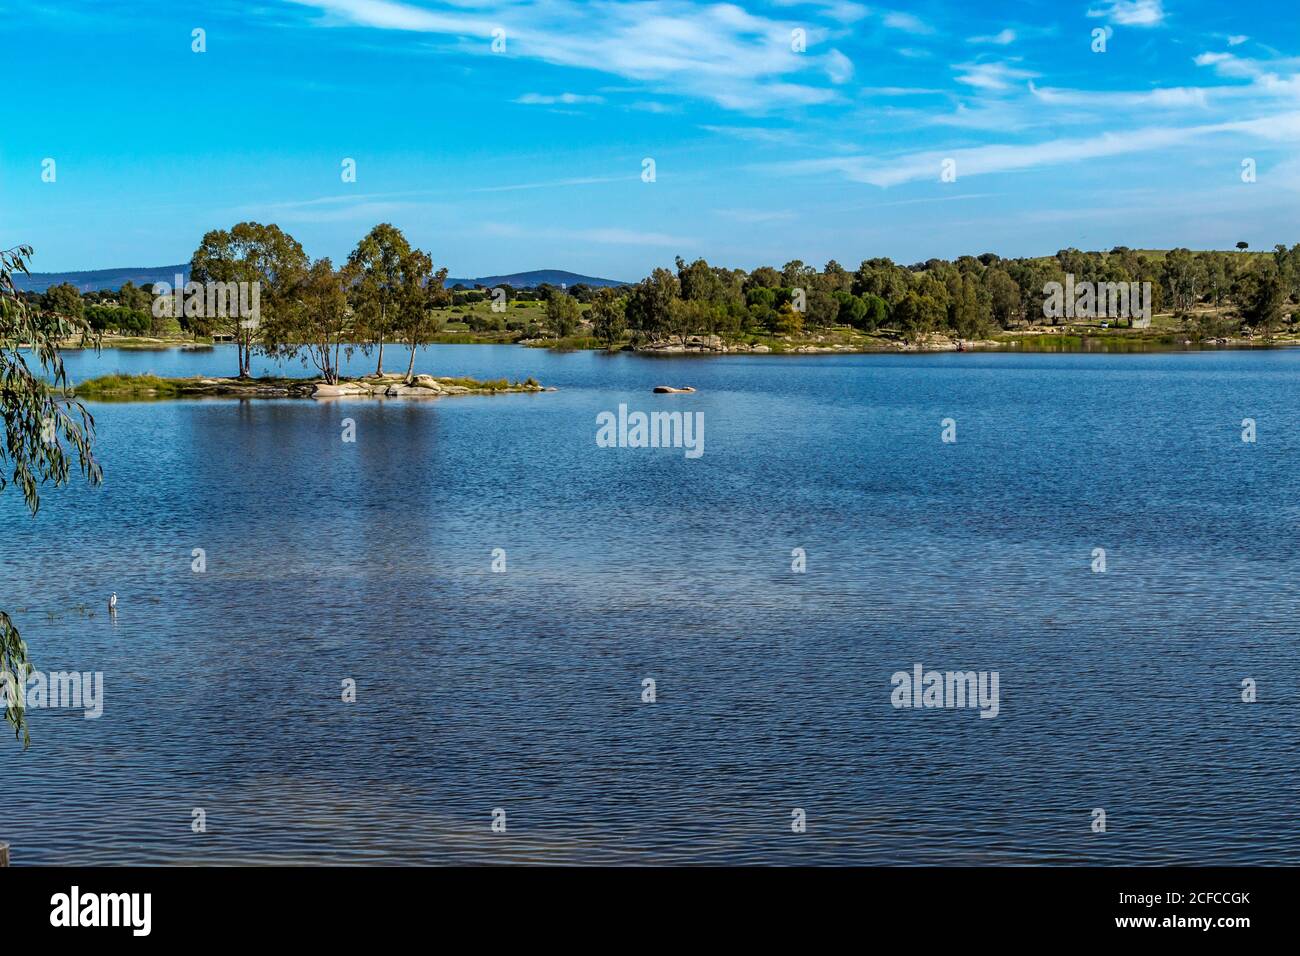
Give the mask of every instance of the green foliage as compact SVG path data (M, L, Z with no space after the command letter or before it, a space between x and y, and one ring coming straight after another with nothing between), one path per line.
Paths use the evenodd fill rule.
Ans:
M200 283L259 283L259 327L233 309L226 315L205 314L185 317L192 331L204 335L219 333L232 336L238 348L239 377L251 376L251 357L255 346L262 345L272 352L277 342L276 330L292 322L297 289L310 263L300 243L277 226L242 221L229 230L213 230L205 234L191 259L191 280Z
M595 294L590 313L593 333L607 348L611 348L621 340L627 329L626 311L626 302L614 289L604 288Z
M149 333L152 327L151 316L147 313L121 306L111 306L92 304L85 307L85 320L96 333L110 330L124 334L145 335Z
M546 312L546 322L551 335L557 339L573 335L581 318L581 307L573 297L561 291L553 291L547 301Z
M348 269L354 280L350 288L351 302L367 346L372 342L378 345L377 372L382 372L383 344L391 333L394 314L403 284L403 261L412 251L402 232L389 223L381 223L371 229L349 256Z
M1267 337L1271 336L1275 325L1281 318L1287 295L1286 282L1274 262L1262 259L1243 277L1238 286L1237 299L1241 316L1245 324L1261 332Z
M160 398L171 398L181 394L181 390L177 381L150 374L111 374L98 377L76 384L71 390L77 397L92 400L104 400L145 397Z
M60 317L72 323L80 322L84 317L84 303L81 295L75 286L65 282L48 288L41 298L41 311Z
M151 313L151 296L144 290L134 285L129 279L122 285L117 294L118 305L122 308L147 315Z
M667 269L658 268L651 275L633 287L626 303L625 312L629 328L645 340L655 341L669 334L673 302L680 299L680 283L677 277Z
M73 461L89 482L98 484L103 474L93 455L94 420L81 403L62 394L68 383L57 342L79 332L84 338L93 334L82 315L80 298L58 293L48 309L33 310L17 294L12 279L13 272L28 273L27 262L33 252L28 246L0 251L0 408L5 434L0 450L0 493L11 483L17 486L33 516L39 511L41 484L65 485L71 473ZM31 670L27 647L11 618L0 610L0 691L24 682ZM25 747L30 741L20 696L4 694L5 718Z

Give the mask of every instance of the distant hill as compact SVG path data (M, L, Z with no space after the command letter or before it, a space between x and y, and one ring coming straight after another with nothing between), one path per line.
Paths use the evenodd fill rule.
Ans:
M572 286L582 284L594 287L616 287L629 284L621 281L587 276L565 271L545 269L505 275L488 276L471 279L450 278L445 282L448 287L460 284L470 288L476 285L489 287L507 284L513 288L534 288L543 284Z
M118 289L128 280L139 286L159 282L173 283L178 273L188 280L190 267L186 264L156 267L139 267L53 273L33 273L27 276L20 275L14 276L15 286L20 291L44 292L48 287L66 282L73 284L81 292ZM587 276L561 270L535 270L520 273L465 279L451 278L446 281L447 288L459 284L466 287L508 285L514 288L534 288L545 283L555 286L585 284L592 287L616 287L628 284L620 281Z
M109 289L116 290L129 280L138 286L160 282L173 283L176 275L180 274L188 279L190 269L189 263L179 265L155 267L134 267L111 269L54 273L32 273L26 276L20 274L13 276L15 287L20 291L44 292L48 287L66 282L71 283L81 292Z

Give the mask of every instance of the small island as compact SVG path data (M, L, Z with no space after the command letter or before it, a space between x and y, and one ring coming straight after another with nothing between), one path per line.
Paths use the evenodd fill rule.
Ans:
M431 398L478 394L535 393L557 390L542 385L531 377L521 382L511 382L505 378L483 381L467 377L437 377L426 374L407 376L399 372L341 379L334 383L325 382L324 378L252 377L235 378L195 377L170 378L151 375L110 374L82 382L69 389L79 399L106 401L126 401L201 398L296 398L391 397Z

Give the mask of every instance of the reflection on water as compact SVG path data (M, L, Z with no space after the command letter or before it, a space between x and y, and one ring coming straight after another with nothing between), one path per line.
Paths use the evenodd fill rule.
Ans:
M1298 863L1295 602L1300 357L1281 351L1116 356L996 354L669 359L470 346L432 348L417 366L441 374L538 378L560 392L417 402L210 401L95 406L106 484L51 492L35 521L12 493L0 497L0 591L44 670L104 671L104 717L33 710L33 748L0 747L0 838L12 842L14 863L383 862ZM596 448L596 414L619 406L704 412L707 453L695 461L674 450ZM892 709L890 675L913 666L1000 672L1000 712ZM119 370L212 375L234 355L215 351L72 355L73 378ZM695 385L695 395L652 396L660 383ZM1260 681L1260 703L1240 702L1244 677ZM1092 809L1106 809L1110 833L1090 833ZM790 573L792 548L807 550L807 574ZM1088 570L1094 547L1107 549L1107 574ZM958 443L940 442L941 419L956 419ZM1258 443L1239 440L1244 417L1258 421ZM790 833L794 807L807 811L808 833ZM507 810L507 833L490 831L492 809ZM641 703L643 678L656 679L657 703ZM343 416L356 421L356 443L340 441ZM494 548L506 550L507 573L490 571ZM341 701L343 680L356 680L357 702ZM121 597L115 622L103 604L113 590ZM205 811L207 833L191 832L195 809Z

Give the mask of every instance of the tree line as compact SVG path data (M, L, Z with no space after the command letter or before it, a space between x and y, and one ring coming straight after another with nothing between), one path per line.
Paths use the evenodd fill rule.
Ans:
M53 286L33 302L42 311L82 321L98 332L110 328L140 334L170 322L193 334L227 336L237 345L238 375L248 377L254 351L309 360L327 381L337 382L341 355L358 350L376 358L375 372L383 373L386 346L407 348L407 379L413 376L416 350L444 329L447 308L469 306L471 327L477 331L506 331L505 317L474 314L473 305L489 300L493 312L535 301L545 302L544 327L510 323L521 337L545 333L557 340L587 333L610 348L628 342L634 347L713 336L800 336L844 326L866 333L891 332L917 344L936 332L971 341L1017 326L1044 324L1044 287L1049 283L1150 283L1153 312L1170 311L1197 337L1247 329L1270 337L1281 322L1294 323L1300 298L1300 244L1261 253L1201 251L1177 248L1160 255L1118 246L1107 252L1064 249L1047 258L1004 258L992 253L901 265L888 258L867 258L853 272L832 260L819 269L798 260L746 271L676 258L675 268L658 268L638 283L614 288L444 288L447 272L388 222L371 228L338 268L327 258L311 261L298 241L275 225L245 222L205 234L191 258L191 280L200 283L258 282L261 311L255 323L240 315L185 309L173 316L151 305L153 289L126 284L119 292L81 295L70 285Z
M890 328L915 343L938 331L964 339L981 339L996 330L1044 323L1044 286L1052 282L1064 284L1068 274L1078 283L1150 283L1153 311L1170 311L1194 331L1204 319L1195 310L1234 306L1238 326L1270 334L1280 321L1294 322L1300 300L1300 246L1278 246L1269 254L1173 249L1161 257L1118 246L1106 253L1064 249L1051 257L1005 259L993 253L902 266L885 257L865 260L852 272L832 260L819 270L795 259L778 269L766 265L750 271L713 267L701 258L689 263L678 257L675 269L661 268L630 288L596 292L590 314L593 334L612 345L629 332L633 344L714 335L725 337L748 334L799 335L842 325L868 333Z

